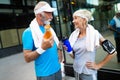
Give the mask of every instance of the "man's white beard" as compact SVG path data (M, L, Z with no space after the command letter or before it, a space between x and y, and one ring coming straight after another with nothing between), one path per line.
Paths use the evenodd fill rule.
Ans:
M44 24L50 24L50 22L51 21L48 20L44 21Z
M45 15L43 14L45 13L41 13L43 20L44 24L50 24L50 21L52 21L52 18L51 18L47 20L46 19Z

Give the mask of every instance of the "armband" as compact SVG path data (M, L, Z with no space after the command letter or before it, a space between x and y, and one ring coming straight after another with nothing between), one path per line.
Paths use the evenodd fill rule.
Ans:
M102 42L102 48L107 52L109 53L107 54L113 54L116 50L114 46L109 40L106 40Z

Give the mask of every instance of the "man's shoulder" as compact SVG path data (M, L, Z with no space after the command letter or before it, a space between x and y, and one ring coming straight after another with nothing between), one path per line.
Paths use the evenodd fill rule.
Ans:
M110 22L111 25L115 25L115 22L116 24L114 17Z
M114 22L115 22L115 21L114 17L111 21Z
M31 31L30 27L29 27L25 29L23 33L31 33Z
M30 27L26 28L23 32L23 36L29 36L30 35L31 36L32 35Z

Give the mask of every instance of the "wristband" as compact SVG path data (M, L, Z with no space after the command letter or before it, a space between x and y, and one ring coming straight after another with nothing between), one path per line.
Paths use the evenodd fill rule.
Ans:
M41 54L46 51L40 47L37 49L36 50L38 54Z

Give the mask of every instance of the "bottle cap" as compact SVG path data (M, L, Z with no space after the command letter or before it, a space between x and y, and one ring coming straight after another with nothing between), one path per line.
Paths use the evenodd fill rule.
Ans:
M46 26L45 24L45 29L49 29L51 27L48 23Z

